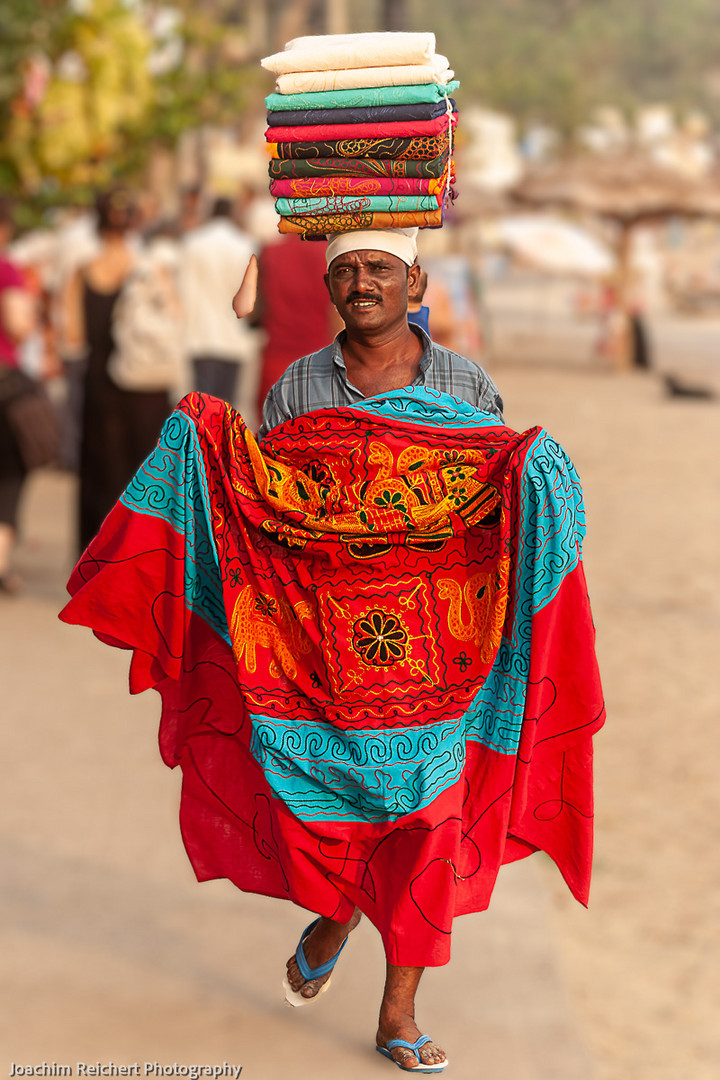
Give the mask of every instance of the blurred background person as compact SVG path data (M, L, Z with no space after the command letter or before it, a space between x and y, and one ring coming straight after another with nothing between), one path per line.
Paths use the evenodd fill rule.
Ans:
M66 293L71 280L80 266L89 262L100 247L94 208L67 207L61 213L56 224L55 256L49 277L50 313L59 363L64 374L65 392L62 413L61 465L70 472L78 473L80 468L80 453L83 389L85 370L85 348L75 340L71 346L67 336L65 324L67 313Z
M234 317L232 301L253 253L253 243L235 221L233 200L220 196L214 202L209 220L185 234L182 244L180 279L181 298L185 320L187 353L190 361L193 389L238 405L247 423L253 427L254 400L247 402L248 385L255 380L257 359L256 334Z
M111 377L109 365L115 350L113 323L116 306L138 260L137 248L129 237L135 211L131 194L125 189L117 188L99 195L96 203L97 231L100 244L97 253L73 273L66 289L64 327L67 346L77 354L83 352L85 358L80 449L80 479L78 536L80 548L85 548L141 463L153 448L169 409L167 389L133 390L120 387Z
M18 372L21 346L36 332L37 325L35 305L32 294L26 287L22 271L7 256L7 248L12 238L13 226L11 205L3 198L0 202L0 593L16 593L21 587L21 579L11 568L11 558L17 535L17 515L23 487L28 471L12 427L9 409L17 394L17 380L12 377Z
M427 289L428 277L425 270L421 270L417 284L408 288L408 322L420 326L426 333L430 334L429 325L429 307L422 302Z
M7 253L11 261L21 270L25 286L34 298L37 319L36 328L33 334L22 342L19 348L18 367L34 379L46 382L57 379L63 374L59 363L52 307L55 263L57 259L57 234L54 229L38 227L27 231L17 240L13 242Z
M205 197L201 185L192 185L182 189L179 194L179 207L176 224L177 235L182 236L200 226L205 221Z
M180 247L172 222L156 224L138 246L134 266L124 285L113 312L112 325L113 351L108 364L108 372L113 382L124 391L133 392L137 395L126 399L132 406L128 418L128 432L135 452L146 456L152 449L162 423L179 397L185 374L185 323L179 292ZM149 411L151 423L147 426L142 419Z
M326 265L324 244L306 242L293 235L286 235L263 247L258 262L258 301L251 321L264 332L260 366L260 378L258 394L258 415L262 415L262 406L268 391L292 362L327 345L332 340L343 325L330 299L324 280Z
M422 258L423 267L427 270L427 288L422 298L424 306L428 309L429 333L434 341L479 363L485 362L483 343L482 316L476 293L472 270L466 257L461 254L428 255Z

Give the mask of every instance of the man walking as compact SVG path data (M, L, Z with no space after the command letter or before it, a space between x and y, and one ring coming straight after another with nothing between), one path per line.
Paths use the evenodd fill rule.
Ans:
M253 252L250 240L233 219L233 202L228 198L223 197L215 199L209 220L186 234L182 244L180 283L186 327L187 349L192 367L194 389L235 404L238 394L244 400L247 390L241 383L252 376L251 365L256 362L256 347L252 330L232 317L231 300Z
M269 392L264 405L261 436L271 433L278 425L318 409L351 405L407 387L421 387L460 399L502 420L502 401L494 383L480 367L465 358L432 342L424 331L408 324L408 294L416 288L421 271L417 263L416 229L339 233L327 243L325 281L331 299L346 327L330 345L294 363ZM447 1066L446 1054L427 1036L422 1035L415 1021L415 996L424 967L397 965L388 960L377 1034L377 1048L405 1071L440 1072ZM362 918L358 907L348 921L319 917L304 931L295 954L288 960L285 986L287 1001L295 1006L307 1004L325 991L347 937ZM235 299L235 311L241 317L253 304L253 294L243 295L242 287Z
M448 963L454 917L487 908L500 866L542 849L553 857L576 899L587 902L592 844L591 738L605 718L580 551L584 519L578 479L561 449L540 428L517 434L502 423L498 392L483 370L407 325L407 296L417 276L414 233L394 232L338 235L327 245L327 288L346 326L331 345L294 363L268 394L259 446L233 409L200 395L189 395L169 420L159 446L125 493L71 578L65 620L89 625L105 640L132 648L131 690L155 686L164 697L160 741L165 762L183 768L181 823L186 848L200 881L225 876L243 890L287 899L319 916L307 926L286 968L285 995L290 1005L310 1005L324 992L347 938L364 914L381 933L388 967L374 1046L404 1071L440 1072L448 1065L445 1053L415 1023L415 996L424 967ZM253 261L232 306L241 317L254 308Z
M290 418L319 408L352 403L408 386L419 385L455 396L502 418L502 402L496 388L483 369L455 353L433 344L422 330L412 329L408 321L408 290L415 287L421 271L417 263L416 229L340 233L328 243L326 284L333 303L346 327L333 344L293 365L269 393L264 408L261 435ZM376 1043L403 1068L430 1072L441 1071L446 1066L446 1054L418 1029L414 1016L415 995L424 968L388 964ZM288 987L292 1004L306 1004L324 990L345 939L361 918L358 908L347 924L319 917L288 963Z

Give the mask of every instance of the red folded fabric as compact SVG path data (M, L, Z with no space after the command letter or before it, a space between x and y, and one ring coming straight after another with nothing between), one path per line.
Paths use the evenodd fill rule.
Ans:
M266 142L314 142L318 140L337 140L359 138L434 136L448 129L448 116L453 128L457 125L458 113L444 114L430 120L363 124L317 125L308 125L292 127L268 127L265 132Z

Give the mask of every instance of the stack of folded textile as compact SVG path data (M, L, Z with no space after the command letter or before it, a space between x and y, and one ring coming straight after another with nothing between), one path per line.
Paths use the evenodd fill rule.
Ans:
M276 92L266 98L269 125L266 134L270 155L270 189L280 216L279 231L311 238L352 230L441 226L454 178L452 154L457 112L451 94L458 86L446 58L436 54L434 33L388 33L308 36L290 41L283 51L262 60L262 65L277 76Z

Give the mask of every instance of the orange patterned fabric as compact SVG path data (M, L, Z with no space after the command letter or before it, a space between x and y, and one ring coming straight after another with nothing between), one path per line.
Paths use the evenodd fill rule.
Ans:
M361 229L426 228L439 227L442 223L442 211L439 207L437 211L412 212L400 213L364 212L353 214L295 215L280 218L278 228L281 233L293 233L308 237L324 238L328 233L343 232Z

